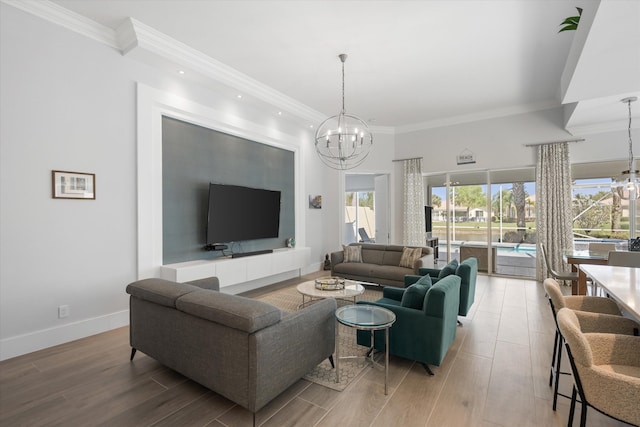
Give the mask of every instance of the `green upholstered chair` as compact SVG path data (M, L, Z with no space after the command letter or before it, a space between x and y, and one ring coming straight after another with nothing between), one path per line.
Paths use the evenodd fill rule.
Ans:
M383 288L383 298L374 302L361 301L357 304L371 304L386 308L396 313L396 321L390 329L389 334L389 352L393 355L417 361L423 364L429 374L434 375L428 365L439 366L444 358L456 335L460 288L460 277L452 275L438 281L438 283L428 288L424 297L420 308L413 308L402 305L403 297L407 289L388 287ZM357 341L359 345L371 346L371 335L369 331L357 331ZM384 331L375 331L375 350L384 351Z
M458 315L462 316L466 316L474 301L478 268L478 263L476 258L470 257L461 262L455 269L455 274L461 278L460 293L460 299L458 311ZM421 277L429 274L434 284L438 282L443 269L419 268L419 275L409 275L405 276L405 287L414 283ZM451 263L445 268L451 268Z

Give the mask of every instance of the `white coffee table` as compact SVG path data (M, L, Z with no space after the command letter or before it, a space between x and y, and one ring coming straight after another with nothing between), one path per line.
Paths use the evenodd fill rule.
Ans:
M321 299L331 298L349 301L355 304L357 296L362 295L365 289L362 285L355 281L345 280L345 285L344 289L338 290L320 290L315 287L315 281L311 280L297 285L297 290L302 296L302 303L297 307L299 309L305 306L314 300Z

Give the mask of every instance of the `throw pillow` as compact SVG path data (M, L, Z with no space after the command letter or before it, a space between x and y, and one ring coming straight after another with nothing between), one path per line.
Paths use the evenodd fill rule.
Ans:
M427 275L426 275L424 276L423 276L417 281L413 284L419 284L428 286L430 288L432 285L432 280L431 276Z
M441 270L438 276L438 280L452 274L455 274L456 271L458 266L458 263L457 259L454 259L442 269Z
M401 302L401 306L414 309L422 310L425 296L430 286L425 284L415 283L406 288L403 294Z
M343 245L344 255L344 263L361 263L362 261L361 250L361 246L347 246Z
M399 266L413 269L416 261L421 257L422 253L422 248L410 248L404 247L402 255L399 264Z

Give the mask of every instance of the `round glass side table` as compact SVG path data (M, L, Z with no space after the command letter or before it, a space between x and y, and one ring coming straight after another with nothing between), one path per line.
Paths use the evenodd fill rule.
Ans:
M336 310L336 318L338 322L346 326L361 330L367 330L371 332L372 341L371 356L373 357L374 338L376 330L385 330L385 362L384 366L385 374L385 396L387 393L387 386L389 355L389 329L396 320L395 314L391 311L385 308L373 305L360 304L358 305L350 305L342 307ZM339 328L336 327L336 381L339 382L339 377L340 373L339 369L340 357L339 353L338 336Z

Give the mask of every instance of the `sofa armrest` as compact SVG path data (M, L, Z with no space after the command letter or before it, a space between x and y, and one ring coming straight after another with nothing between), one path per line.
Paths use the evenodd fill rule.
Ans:
M219 279L214 276L210 277L186 282L185 283L205 289L219 291Z
M331 253L331 260L332 266L338 264L343 263L344 261L344 251L337 251Z
M414 273L419 273L419 270L426 267L429 268L434 266L434 260L433 249L431 248L427 248L430 249L430 250L428 254L423 256L417 260L416 261L414 265Z
M248 409L256 411L262 407L301 378L308 372L332 354L335 349L335 332L336 322L335 317L336 303L334 299L328 298L316 302L298 311L286 314L281 321L272 326L261 330L250 336L249 347L250 378L255 375L255 388L250 385L255 391L255 407Z

